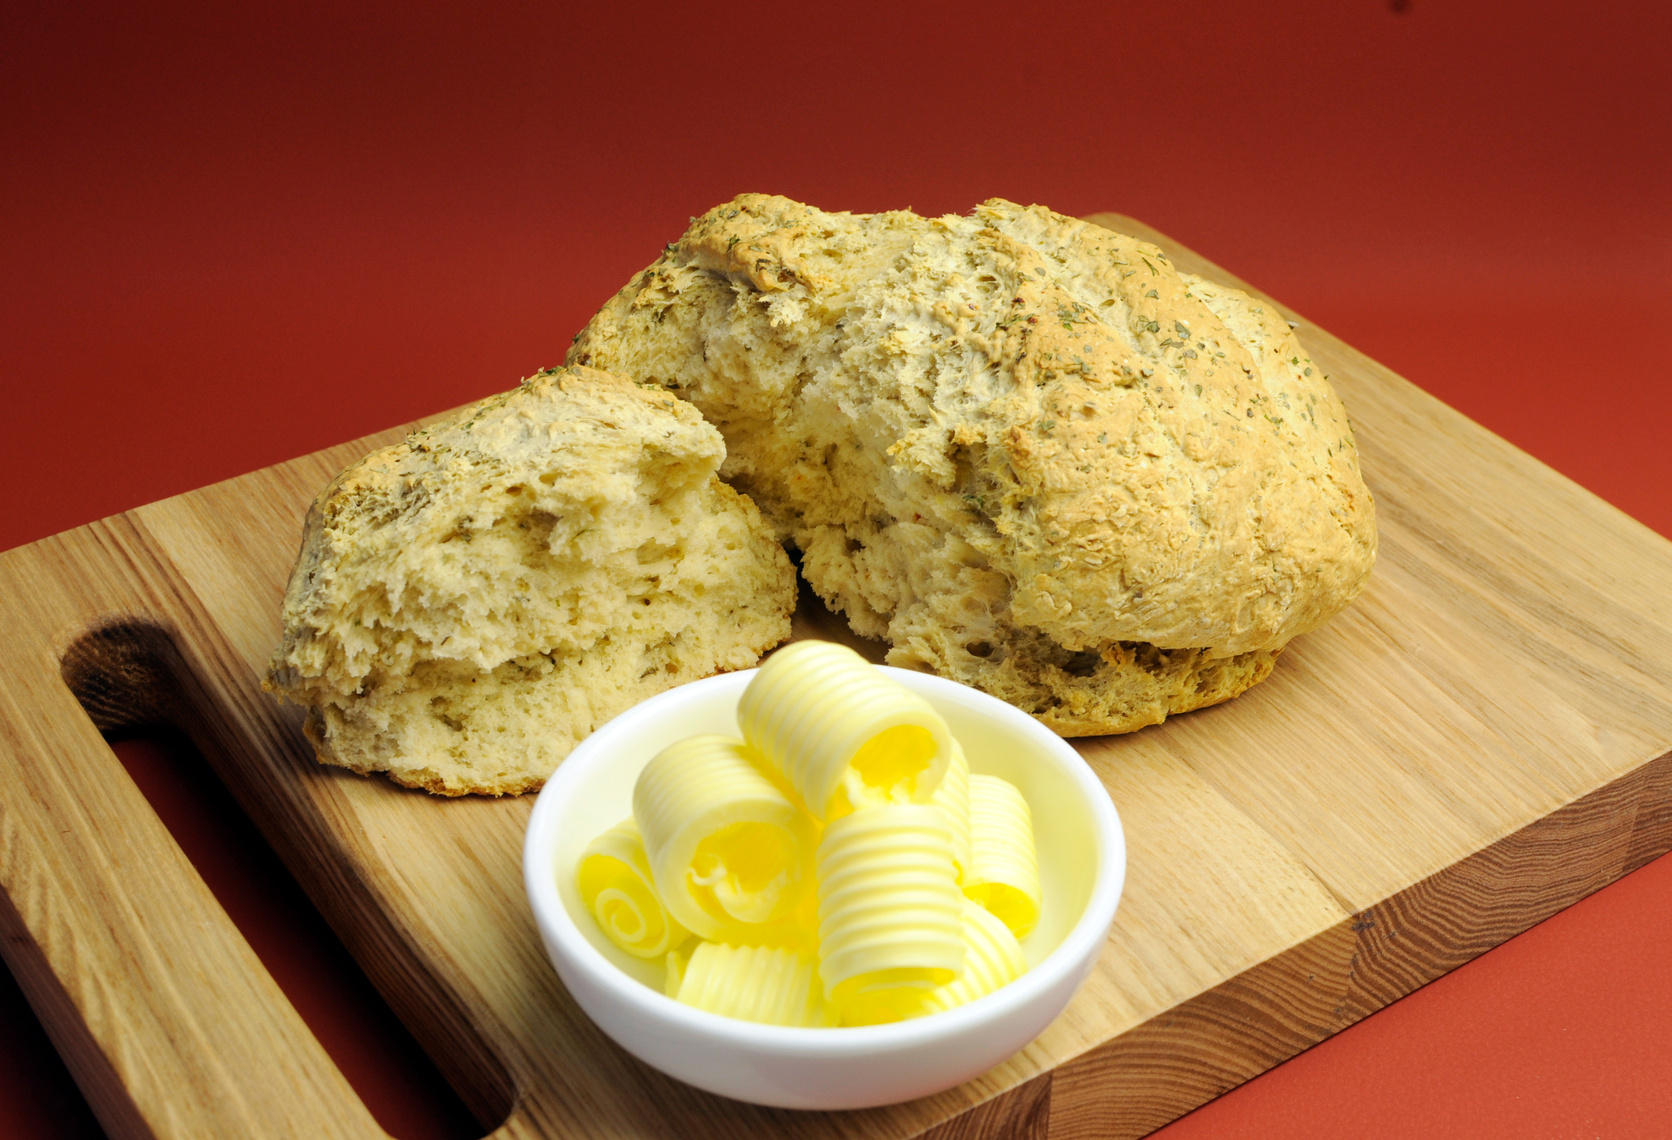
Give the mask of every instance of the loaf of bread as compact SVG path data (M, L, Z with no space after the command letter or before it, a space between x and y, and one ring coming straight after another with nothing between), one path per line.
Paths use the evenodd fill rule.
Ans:
M1344 407L1275 308L1177 269L1156 246L1048 211L993 199L967 217L828 213L779 197L747 195L707 213L599 312L573 344L568 359L651 381L689 400L725 434L728 456L720 474L754 498L775 530L799 547L806 581L861 634L889 640L888 661L967 682L1019 706L1065 736L1127 731L1237 695L1266 676L1286 642L1328 620L1360 594L1375 558L1375 521Z
M753 666L763 651L788 637L796 593L794 569L752 502L715 478L725 450L719 433L690 406L660 390L588 368L550 370L347 468L314 502L283 607L284 639L272 660L266 687L310 708L305 728L321 760L446 795L518 793L538 787L576 743L609 718L647 696L714 672Z

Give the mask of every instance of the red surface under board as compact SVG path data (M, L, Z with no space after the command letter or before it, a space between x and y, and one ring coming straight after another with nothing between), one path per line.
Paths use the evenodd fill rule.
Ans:
M1666 5L1310 0L1283 3L639 6L614 14L557 5L149 5L5 4L0 27L0 549L481 396L553 362L590 313L699 211L748 189L783 193L830 209L961 211L994 194L1081 214L1112 209L1138 216L1217 260L1664 534L1672 535L1672 284L1672 18ZM1662 860L1168 1128L1164 1137L1660 1137L1672 1132L1672 860ZM44 1140L97 1133L13 991L0 985L0 1135ZM403 1098L378 1015L311 1014L371 1105ZM443 1106L406 1122L379 1114L405 1140L466 1134ZM277 948L302 978L327 951ZM228 910L242 914L264 891L232 885Z

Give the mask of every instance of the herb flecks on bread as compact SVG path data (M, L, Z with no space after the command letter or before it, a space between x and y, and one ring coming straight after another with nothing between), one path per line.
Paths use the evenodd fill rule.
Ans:
M650 695L716 671L752 667L762 652L788 637L795 598L794 569L752 503L715 477L725 451L720 435L690 405L620 377L581 367L544 372L345 470L314 503L284 602L284 642L273 657L267 687L311 708L306 728L321 760L443 794L513 794L537 788L572 747L604 721Z
M599 312L573 345L568 359L653 381L690 401L724 432L729 453L720 473L752 497L775 528L799 547L806 580L863 635L888 638L891 664L929 669L1005 698L1066 736L1128 731L1236 695L1265 677L1289 640L1324 623L1361 593L1375 557L1374 512L1344 408L1278 311L1244 294L1178 271L1156 246L1045 210L993 199L967 217L828 213L779 197L745 195L706 214Z

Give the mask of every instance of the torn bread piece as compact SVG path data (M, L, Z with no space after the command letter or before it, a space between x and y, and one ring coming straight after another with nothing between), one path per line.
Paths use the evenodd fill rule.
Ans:
M789 634L797 584L787 556L750 500L715 478L725 450L720 435L687 403L618 376L580 367L549 370L360 461L339 475L312 506L283 607L284 640L272 659L266 687L310 708L305 728L322 761L446 795L519 793L538 788L567 753L596 727L645 697L718 671L746 668Z

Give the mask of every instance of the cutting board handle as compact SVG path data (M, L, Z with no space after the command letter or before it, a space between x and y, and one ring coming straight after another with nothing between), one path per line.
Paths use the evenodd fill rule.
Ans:
M106 1130L115 1137L204 1137L275 1135L375 1138L385 1134L210 891L102 736L101 729L173 722L199 736L210 725L187 707L191 694L180 684L194 673L179 653L180 593L154 559L132 557L140 536L130 519L120 516L0 555L0 619L9 631L0 650L0 916L5 959Z

